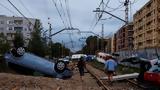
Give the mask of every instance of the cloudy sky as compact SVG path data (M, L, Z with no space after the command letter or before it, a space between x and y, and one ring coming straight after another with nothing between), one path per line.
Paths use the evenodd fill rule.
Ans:
M104 29L105 37L114 33L125 23L108 15L104 14L103 15L102 19L106 19L104 20L100 20L96 26L95 27L96 20L95 16L95 12L93 12L100 4L101 0L9 0L27 17L32 18L36 18L40 19L43 25L44 29L44 30L48 29L48 20L52 25L52 29L53 27L52 33L54 33L64 28L69 25L69 22L66 11L70 11L70 15L71 23L74 28L77 28L82 31L91 31L95 33L100 35L101 31L101 25L104 24ZM52 37L54 42L62 42L66 45L64 46L70 47L74 52L74 50L78 50L83 44L81 43L85 41L84 40L79 38L84 38L92 34L83 33L79 34L78 31L65 31ZM105 3L109 2L105 10L108 11L112 11L111 13L123 19L124 19L125 16L124 11L124 7L120 7L119 6L123 5L124 0L108 0L104 0L104 4ZM9 4L8 0L1 0L0 5L0 15L15 16L22 16ZM133 15L136 11L140 9L145 3L149 1L150 0L130 0L131 2L130 9L129 13L130 21L132 21ZM59 14L58 13L56 9L55 5L53 1L55 1L63 20L65 24L66 25L63 24ZM70 43L72 38L74 42L73 45ZM114 12L113 9L118 7L120 9L116 9ZM69 35L68 32L72 34ZM69 6L69 10L67 9ZM47 19L50 18L50 20Z

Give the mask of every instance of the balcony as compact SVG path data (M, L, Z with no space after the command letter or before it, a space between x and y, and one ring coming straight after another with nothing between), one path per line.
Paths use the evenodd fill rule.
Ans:
M146 17L146 23L147 23L153 20L155 18L152 16L148 16L150 17Z
M152 29L154 29L154 25L149 25L145 27L147 28L146 31L154 30Z
M154 38L152 34L150 35L151 34L147 34L145 37L146 40L152 40Z
M146 9L146 13L151 13L152 10L153 12L153 7L152 6Z
M14 24L17 25L22 25L23 24L23 20L14 20Z

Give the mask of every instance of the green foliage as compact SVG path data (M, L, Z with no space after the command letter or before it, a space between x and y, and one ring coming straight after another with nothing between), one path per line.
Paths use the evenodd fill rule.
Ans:
M64 56L69 56L70 52L71 53L70 49L69 49L65 47L60 43L55 43L53 44L52 45L52 56L56 58L58 58Z
M39 56L44 57L45 55L45 45L44 41L41 37L42 24L41 24L39 20L37 20L35 21L34 30L31 34L31 40L29 42L28 48L30 52L31 52Z
M22 47L24 46L24 42L22 33L20 32L16 32L13 42L15 48Z
M96 52L97 51L102 50L100 51L104 51L104 47L105 49L104 45L105 47L106 43L104 39L101 39L96 36L89 36L86 40L86 44L88 44L83 47L81 52L85 53L86 54L95 54ZM79 52L80 52L80 51L79 50Z
M95 68L99 69L100 70L104 70L104 64L101 63L96 60L93 61L89 63Z
M3 33L0 33L0 57L2 55L10 49L10 46L6 39L6 38Z
M116 70L116 73L120 75L125 74L127 74L131 73L140 72L138 68L130 67L128 67L118 64L118 66ZM89 63L92 65L92 66L100 70L104 71L104 64L101 63L96 60L94 61Z
M130 67L124 66L119 64L117 70L119 75L120 74L127 74L131 73L140 72L139 68Z

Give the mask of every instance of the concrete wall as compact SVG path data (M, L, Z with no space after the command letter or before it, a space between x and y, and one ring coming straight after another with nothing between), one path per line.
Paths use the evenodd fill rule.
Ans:
M121 59L133 56L135 55L143 58L149 59L153 59L157 58L157 53L158 53L158 56L160 56L160 48L156 48L155 50L155 48L151 48L147 49L135 50L125 51L115 52L118 53L120 55L120 59ZM156 49L157 51L157 52L156 54Z

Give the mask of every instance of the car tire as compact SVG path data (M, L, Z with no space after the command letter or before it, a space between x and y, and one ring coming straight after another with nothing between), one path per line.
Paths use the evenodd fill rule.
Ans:
M21 56L23 56L25 52L25 49L22 47L18 47L20 48L16 48L18 49L16 50L18 55Z
M22 47L20 47L16 49L14 47L11 51L12 55L16 57L20 57L24 55L25 51L26 50Z
M55 64L54 68L57 73L61 73L64 72L65 68L66 70L66 65L64 61L57 61Z

